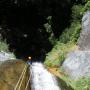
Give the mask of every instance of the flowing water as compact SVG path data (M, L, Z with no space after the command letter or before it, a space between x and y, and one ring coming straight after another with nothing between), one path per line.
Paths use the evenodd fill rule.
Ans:
M31 90L61 90L58 85L57 81L54 75L53 75L45 69L44 65L41 63L35 62L34 64L33 62L30 68L31 70Z

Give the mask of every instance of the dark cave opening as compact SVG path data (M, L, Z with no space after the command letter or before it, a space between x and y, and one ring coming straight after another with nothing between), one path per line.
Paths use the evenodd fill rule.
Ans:
M59 36L65 28L69 23L69 22L71 11L70 7L72 6L65 3L62 4L60 1L60 4L56 3L51 1L52 2L46 3L48 2L38 3L39 4L28 3L25 7L24 5L20 6L18 6L14 4L6 5L2 5L3 9L1 7L0 10L1 11L0 14L1 18L0 19L1 26L2 28L1 33L3 37L3 39L6 39L9 46L10 51L14 52L18 59L19 58L27 58L29 56L33 56L31 57L36 58L40 59L40 58L44 59L47 52L49 52L52 48L53 46L48 39L49 35L48 34L43 26L47 22L46 18L49 16L52 16L52 27L55 37L56 38L60 37ZM42 29L42 31L39 30Z

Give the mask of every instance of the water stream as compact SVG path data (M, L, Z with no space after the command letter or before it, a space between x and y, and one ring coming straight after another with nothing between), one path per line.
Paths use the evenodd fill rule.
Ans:
M32 63L32 64L30 68L31 70L31 90L61 90L58 85L57 81L54 75L52 75L49 71L48 73L47 69L45 69L44 65L41 63L36 62Z

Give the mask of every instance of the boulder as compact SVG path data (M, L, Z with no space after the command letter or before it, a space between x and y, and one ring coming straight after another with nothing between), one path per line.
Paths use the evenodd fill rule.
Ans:
M79 40L78 41L78 45L80 50L88 50L86 51L90 50L90 11L89 11L85 12L85 14L83 15L82 22L82 29Z
M24 61L18 60L7 60L9 61L4 61L0 66L0 90L25 90L27 84L30 74L29 70L30 72L28 65L23 62ZM30 86L29 84L26 90L30 90ZM23 71L24 71L23 76L22 78L21 76Z
M67 55L67 57L62 66L63 70L68 74L71 79L77 79L84 76L84 77L89 76L90 76L90 51L74 51L70 53Z

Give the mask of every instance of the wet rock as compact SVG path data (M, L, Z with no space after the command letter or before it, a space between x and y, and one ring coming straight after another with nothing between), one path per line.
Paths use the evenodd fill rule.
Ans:
M82 31L80 35L80 37L78 41L79 49L82 50L90 50L90 11L88 11L83 15L82 22Z
M0 65L0 90L25 90L26 85L30 75L29 76L29 72L28 65L23 62L24 61L18 60L9 60L7 61L6 61ZM25 69L23 68L27 68L24 70L27 70L23 73L23 77L20 79L21 73L22 75L22 71ZM26 90L30 90L30 85L29 85ZM19 83L19 78L20 80L20 81Z
M69 78L76 79L77 79L83 76L90 76L90 51L74 51L70 53L69 53L67 57L62 66L63 70L71 77Z

